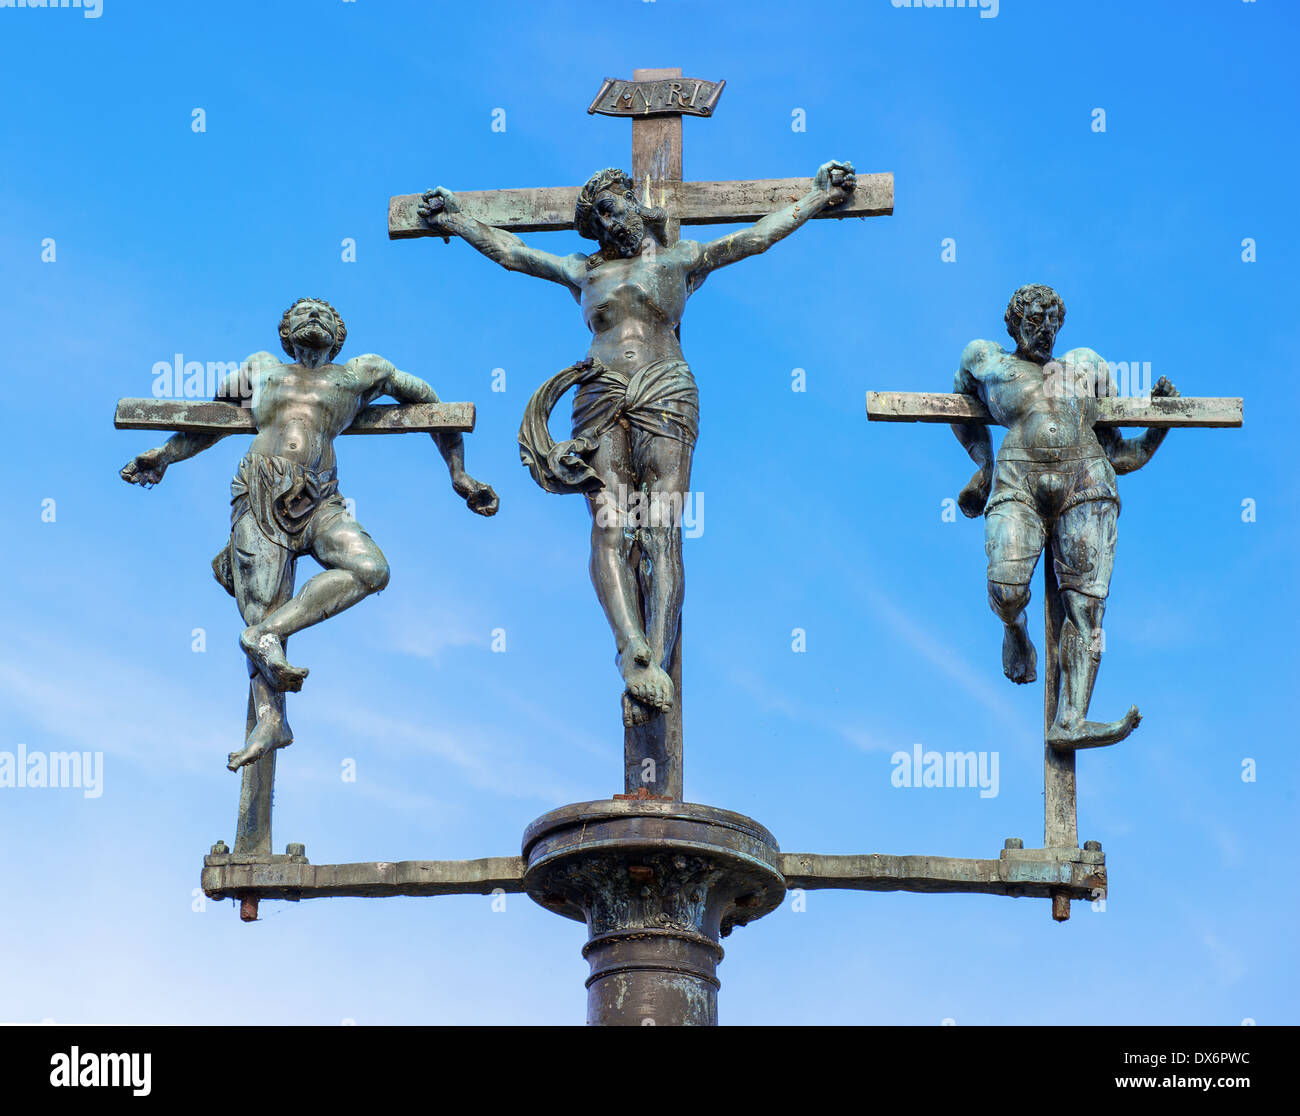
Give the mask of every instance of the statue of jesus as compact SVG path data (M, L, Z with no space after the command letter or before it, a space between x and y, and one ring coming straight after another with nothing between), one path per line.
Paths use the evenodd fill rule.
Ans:
M641 205L629 174L614 168L598 171L582 188L574 211L576 231L600 245L596 253L560 256L529 247L520 238L461 213L454 194L440 187L426 192L419 212L432 229L460 237L500 266L563 285L575 297L593 339L585 359L554 376L532 397L520 433L521 456L540 485L549 491L586 493L592 520L590 573L613 635L624 685L623 714L625 725L643 724L672 707L676 694L668 671L679 633L684 590L680 517L687 496L699 420L697 387L679 344L678 328L688 299L712 271L763 252L828 207L839 205L855 188L855 173L850 162L827 162L817 172L813 187L802 198L743 229L706 243L686 240L667 244L665 210ZM556 445L547 432L546 417L564 392L576 386L572 438Z

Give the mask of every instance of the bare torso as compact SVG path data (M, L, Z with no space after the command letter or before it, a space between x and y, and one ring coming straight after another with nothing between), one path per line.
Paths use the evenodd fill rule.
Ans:
M594 337L588 354L611 369L629 376L650 362L666 358L680 358L682 354L675 331L681 319L690 292L686 270L671 249L660 249L657 253L603 262L582 277L579 297L584 318Z
M357 413L373 393L373 389L352 365L327 364L314 369L273 360L264 360L254 372L252 410L258 432L250 448L251 452L286 458L314 470L327 471L335 466L334 439L351 424Z
M1089 380L1087 355L1096 356L1089 350L1073 350L1060 360L1045 367L1007 352L992 342L983 342L983 357L966 368L978 383L981 395L996 421L1008 429L1002 448L1044 449L1081 445L1095 446L1098 453L1104 452L1092 429L1097 415L1093 382Z

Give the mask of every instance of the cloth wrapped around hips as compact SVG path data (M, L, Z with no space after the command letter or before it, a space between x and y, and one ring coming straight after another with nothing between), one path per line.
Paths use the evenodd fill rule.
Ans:
M697 386L687 363L681 358L666 358L649 363L628 376L610 369L598 360L586 359L564 369L540 386L527 405L518 438L522 463L528 467L536 483L548 492L593 494L601 489L603 481L589 463L603 435L618 423L630 431L635 458L638 443L653 437L669 437L693 447L698 437L699 408ZM573 437L556 444L548 428L549 415L566 391L577 386L572 418Z
M293 556L309 551L317 531L348 513L346 501L339 492L336 468L312 470L291 459L249 451L241 461L231 485L231 538L212 561L215 578L232 596L236 596L233 572L234 562L234 527L244 515L251 515L263 536L271 543Z

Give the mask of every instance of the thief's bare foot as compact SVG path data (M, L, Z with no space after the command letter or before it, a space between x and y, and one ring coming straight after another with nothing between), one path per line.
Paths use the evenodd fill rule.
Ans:
M1026 684L1036 681L1036 651L1028 634L1025 617L1023 612L1016 622L1005 626L1002 655L1004 673L1013 683Z
M627 694L641 704L661 710L671 709L674 698L674 688L669 675L654 663L652 650L645 638L638 638L629 643L620 656L620 667L626 686ZM625 724L628 708L625 704Z
M245 629L240 638L241 647L272 686L279 691L299 691L310 670L292 666L287 660L281 640L273 633L261 629L255 625Z
M1047 741L1052 747L1063 751L1111 745L1125 738L1140 724L1142 717L1136 706L1132 706L1122 719L1111 722L1077 721L1073 722L1068 719L1055 723L1047 733Z
M254 762L275 749L285 747L293 742L292 732L287 723L273 717L263 717L249 734L244 748L237 752L229 753L227 768L233 772L246 765Z

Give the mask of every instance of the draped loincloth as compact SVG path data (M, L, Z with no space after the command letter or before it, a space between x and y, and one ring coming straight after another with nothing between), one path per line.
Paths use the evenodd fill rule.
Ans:
M338 491L337 469L313 470L287 458L249 452L241 461L231 485L231 516L232 538L213 560L214 576L234 596L232 569L233 529L243 516L251 515L264 538L290 556L308 552L319 528L349 513L345 501Z
M590 358L562 370L543 384L528 402L518 437L521 459L541 487L554 493L596 492L603 484L588 462L603 435L617 424L624 424L635 437L668 437L693 447L698 437L699 421L698 390L688 364L682 358L666 358L647 364L629 376L609 368L599 361ZM557 444L551 437L548 426L549 415L565 392L577 386L572 415L573 437Z

